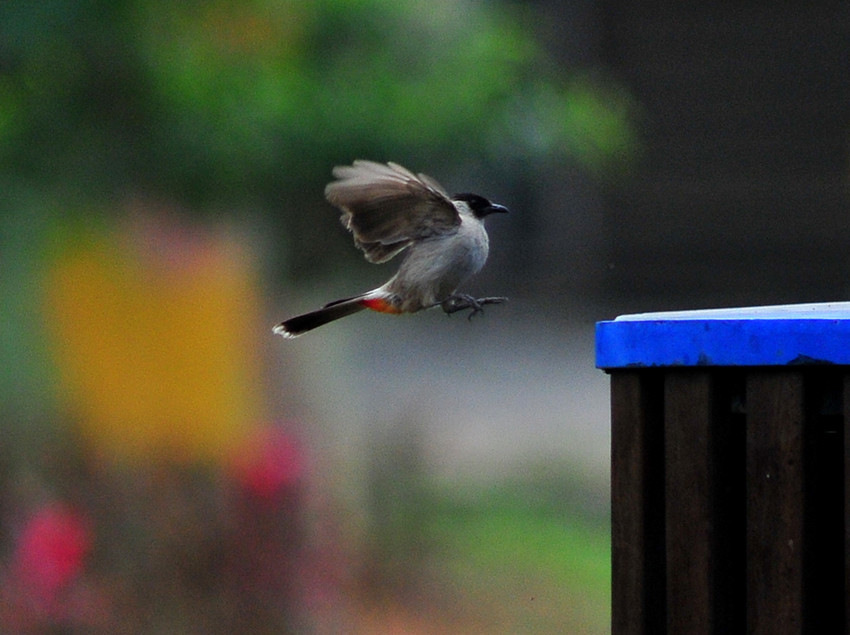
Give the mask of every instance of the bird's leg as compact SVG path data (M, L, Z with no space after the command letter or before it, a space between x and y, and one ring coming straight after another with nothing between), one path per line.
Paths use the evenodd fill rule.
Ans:
M440 303L441 308L448 315L467 309L472 310L468 317L469 320L475 315L483 312L483 306L489 304L499 304L507 301L507 297L490 297L478 298L465 294L455 294Z

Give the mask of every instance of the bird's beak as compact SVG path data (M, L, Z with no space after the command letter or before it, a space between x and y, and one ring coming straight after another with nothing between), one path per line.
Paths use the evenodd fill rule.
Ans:
M487 210L487 214L494 213L508 213L509 211L507 207L497 204L491 203Z

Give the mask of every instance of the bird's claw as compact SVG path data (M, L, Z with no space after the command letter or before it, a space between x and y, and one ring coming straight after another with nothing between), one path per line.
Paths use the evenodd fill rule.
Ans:
M468 319L472 319L476 314L483 313L483 306L489 304L500 304L507 301L507 297L493 297L475 298L472 296L464 294L460 294L451 296L442 302L441 306L444 312L448 315L467 309L471 309Z

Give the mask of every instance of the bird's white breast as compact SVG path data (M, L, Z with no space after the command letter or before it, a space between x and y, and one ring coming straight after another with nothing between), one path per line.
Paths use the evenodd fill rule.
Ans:
M446 235L437 236L418 242L411 246L396 275L387 285L388 290L399 295L403 301L405 310L416 310L439 303L454 293L459 286L483 267L488 257L489 245L488 237L482 222L471 215L461 214L461 223L456 232Z

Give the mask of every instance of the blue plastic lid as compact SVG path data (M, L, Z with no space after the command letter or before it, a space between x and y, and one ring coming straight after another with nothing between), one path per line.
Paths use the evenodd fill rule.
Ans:
M603 369L678 366L782 366L792 364L850 364L850 302L807 304L636 314L620 316L614 320L598 322L596 326L596 366Z

